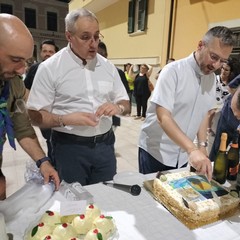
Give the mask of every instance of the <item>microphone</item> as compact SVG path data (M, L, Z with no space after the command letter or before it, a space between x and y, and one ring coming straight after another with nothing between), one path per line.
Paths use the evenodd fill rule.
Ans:
M133 185L129 185L114 183L103 182L104 185L110 186L117 189L125 191L125 192L129 192L130 193L134 196L138 196L141 192L141 187L138 185L137 184Z

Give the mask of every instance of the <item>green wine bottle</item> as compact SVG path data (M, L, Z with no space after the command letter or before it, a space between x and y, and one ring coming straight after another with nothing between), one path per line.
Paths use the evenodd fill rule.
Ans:
M237 175L239 166L239 153L238 140L239 134L237 130L234 135L234 137L230 148L227 154L228 167L227 178L228 180L235 181L237 179Z
M220 184L224 184L226 180L227 174L227 166L228 168L227 160L226 147L227 137L227 133L222 133L221 138L221 140L219 150L214 161L213 174L213 179L220 183Z

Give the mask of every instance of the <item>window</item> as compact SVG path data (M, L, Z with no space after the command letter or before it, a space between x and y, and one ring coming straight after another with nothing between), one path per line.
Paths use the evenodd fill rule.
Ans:
M47 30L52 31L57 31L57 13L53 12L47 12Z
M13 9L12 5L6 4L1 4L1 13L4 13L13 14Z
M128 18L128 33L131 33L139 31L145 31L146 27L147 16L147 12L148 0L131 0L129 1Z
M28 28L35 28L36 30L36 10L34 9L29 8L25 8L25 23Z

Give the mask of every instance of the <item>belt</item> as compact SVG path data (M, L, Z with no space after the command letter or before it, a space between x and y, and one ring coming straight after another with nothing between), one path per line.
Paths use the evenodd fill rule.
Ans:
M54 138L55 137L59 139L64 140L64 142L69 142L86 143L101 143L108 139L113 133L112 127L109 131L103 134L98 135L90 137L81 136L65 133L57 131L53 131Z

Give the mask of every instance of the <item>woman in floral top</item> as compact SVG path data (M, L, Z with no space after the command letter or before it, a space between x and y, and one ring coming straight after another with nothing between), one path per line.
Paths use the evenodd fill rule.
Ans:
M216 112L217 111L222 109L225 100L229 95L228 85L239 73L240 75L240 63L238 59L234 58L230 58L226 63L224 63L221 69L220 75L216 75L216 108L212 109L209 114L209 124L208 133L214 136L215 134L211 127L212 126L212 122Z

